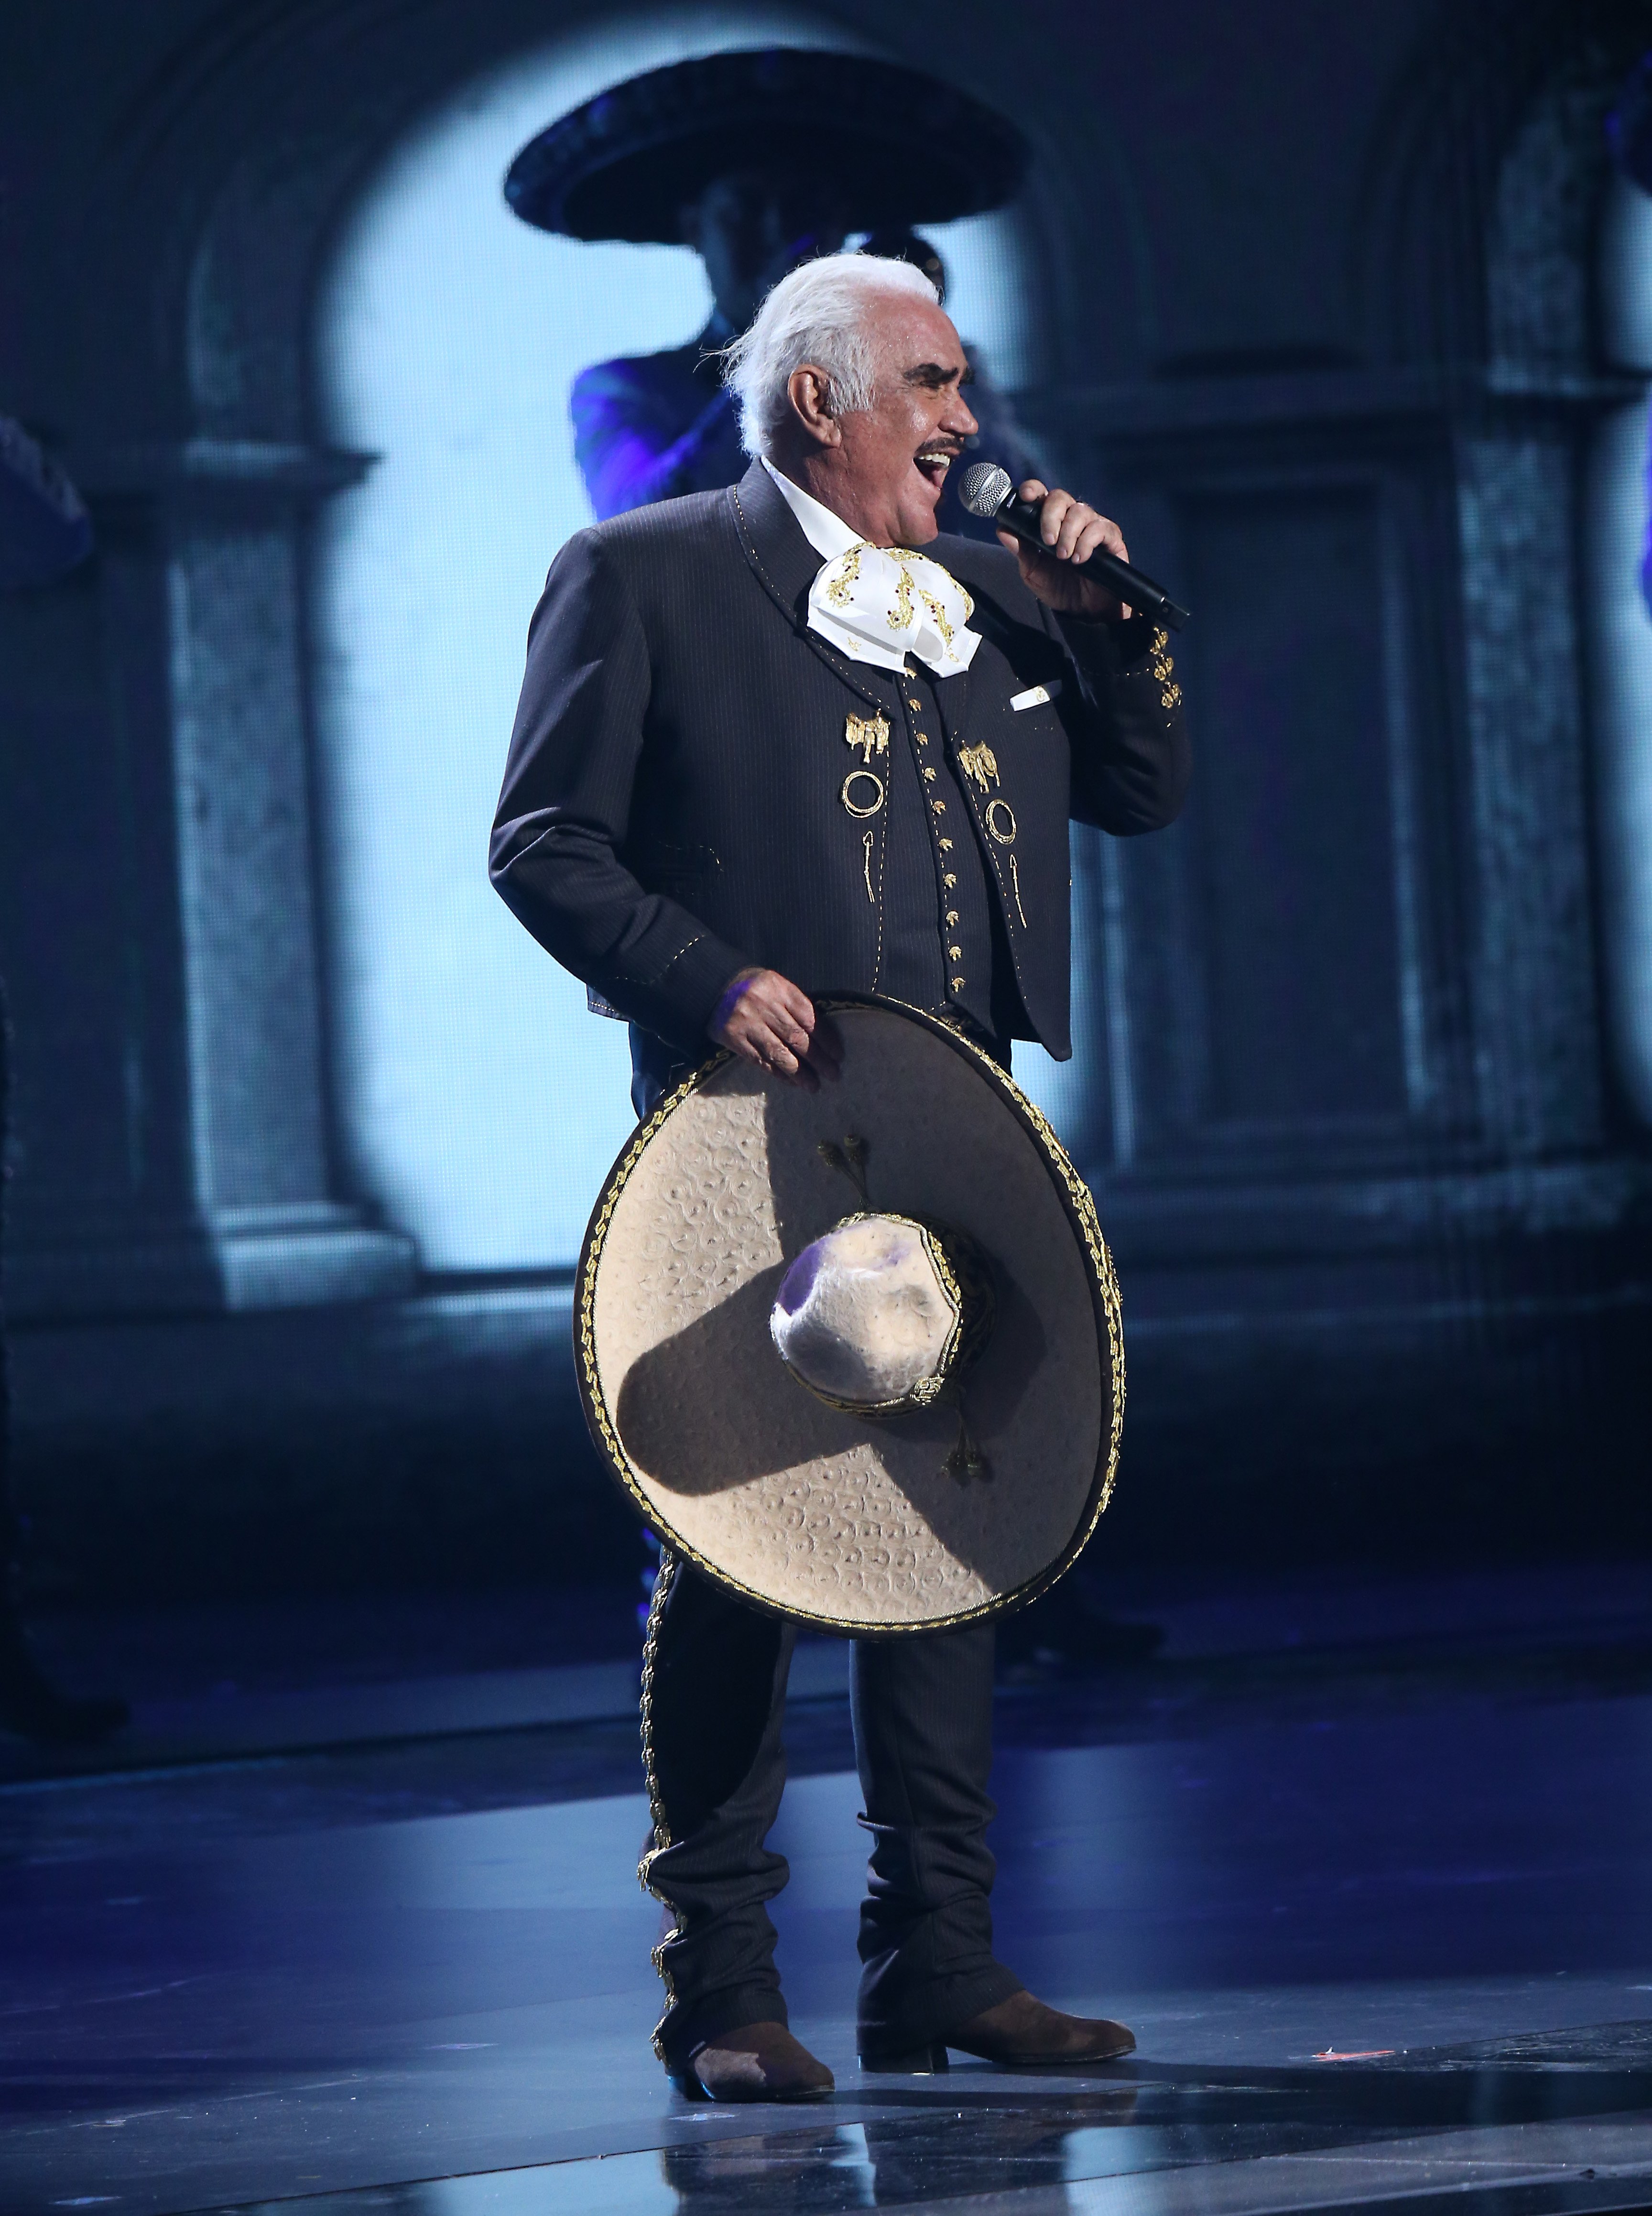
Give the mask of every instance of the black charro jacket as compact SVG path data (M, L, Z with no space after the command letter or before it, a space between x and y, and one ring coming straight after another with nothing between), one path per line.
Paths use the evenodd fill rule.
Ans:
M619 1013L691 1056L706 1047L706 1028L730 977L753 963L776 969L811 994L878 989L882 915L866 892L866 828L842 805L846 718L878 711L898 718L899 679L844 657L806 626L807 594L821 561L760 464L737 487L644 507L576 535L558 555L531 625L525 677L491 842L490 877L513 912L548 951ZM935 686L948 752L988 748L995 774L958 777L1008 939L1026 1025L1057 1059L1069 1055L1069 816L1120 835L1159 828L1177 815L1189 779L1188 738L1163 637L1139 619L1120 627L1057 618L1021 584L1015 557L1003 549L942 535L923 549L969 588L982 641L969 670ZM1042 685L1051 701L1015 710L1012 699Z

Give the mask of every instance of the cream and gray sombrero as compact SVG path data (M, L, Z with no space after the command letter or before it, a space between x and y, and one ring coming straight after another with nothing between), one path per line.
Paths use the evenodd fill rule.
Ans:
M992 1059L948 1026L884 1000L822 1002L843 1044L841 1080L806 1093L721 1053L687 1078L637 1132L607 1179L587 1233L576 1290L576 1341L583 1395L594 1438L636 1508L666 1545L755 1604L819 1628L861 1636L931 1631L1002 1611L1035 1596L1071 1564L1107 1503L1116 1468L1125 1382L1117 1283L1088 1191L1042 1116Z

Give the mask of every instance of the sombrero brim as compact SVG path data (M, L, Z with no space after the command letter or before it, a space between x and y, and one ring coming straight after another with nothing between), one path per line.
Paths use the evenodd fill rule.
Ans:
M575 1336L582 1390L592 1435L637 1511L668 1546L754 1604L820 1628L865 1637L954 1627L1023 1604L1063 1573L1090 1536L1113 1489L1123 1412L1123 1352L1117 1283L1089 1194L1045 1120L991 1059L946 1026L884 1000L825 1001L843 1043L842 1079L812 1094L780 1084L728 1055L716 1055L681 1084L638 1130L610 1173L591 1219L576 1283ZM830 1409L787 1375L769 1339L768 1314L788 1260L858 1203L818 1150L852 1135L865 1141L872 1204L942 1221L966 1232L991 1262L998 1310L990 1340L964 1384L963 1414L990 1474L965 1484L946 1468L959 1418L946 1407L881 1423Z
M518 216L539 228L588 241L680 242L679 210L717 178L739 169L778 168L825 178L848 231L947 220L999 206L1018 189L1027 167L1028 145L1014 124L972 97L919 72L867 58L795 48L717 54L655 71L617 86L557 121L517 153L504 182L505 200Z

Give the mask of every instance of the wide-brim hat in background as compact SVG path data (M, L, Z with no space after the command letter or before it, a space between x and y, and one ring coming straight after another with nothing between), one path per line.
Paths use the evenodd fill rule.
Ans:
M607 1179L589 1227L576 1289L575 1334L583 1395L594 1439L639 1515L671 1549L755 1604L817 1627L860 1636L936 1630L996 1613L1034 1597L1076 1558L1106 1504L1116 1468L1125 1383L1117 1283L1088 1191L1043 1117L991 1058L946 1025L884 1000L854 999L822 1003L843 1044L842 1077L811 1094L719 1054L685 1080L638 1131ZM814 1290L815 1257L885 1223L907 1284L940 1287L939 1391L856 1413L804 1381L808 1350L782 1357L788 1306ZM959 1283L974 1271L989 1278L983 1302Z
M679 243L679 209L718 177L743 169L811 170L829 180L848 230L949 220L998 207L1018 190L1027 168L1029 145L1015 125L974 98L922 72L866 57L804 49L769 48L716 54L660 68L613 87L558 120L517 153L505 178L505 200L530 225L580 239Z

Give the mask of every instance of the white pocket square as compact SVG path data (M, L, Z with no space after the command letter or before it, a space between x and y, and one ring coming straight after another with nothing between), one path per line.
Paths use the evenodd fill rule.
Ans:
M1012 697L1009 705L1012 711L1019 711L1050 703L1058 695L1062 688L1062 680L1057 680L1048 685L1039 685L1023 691Z

